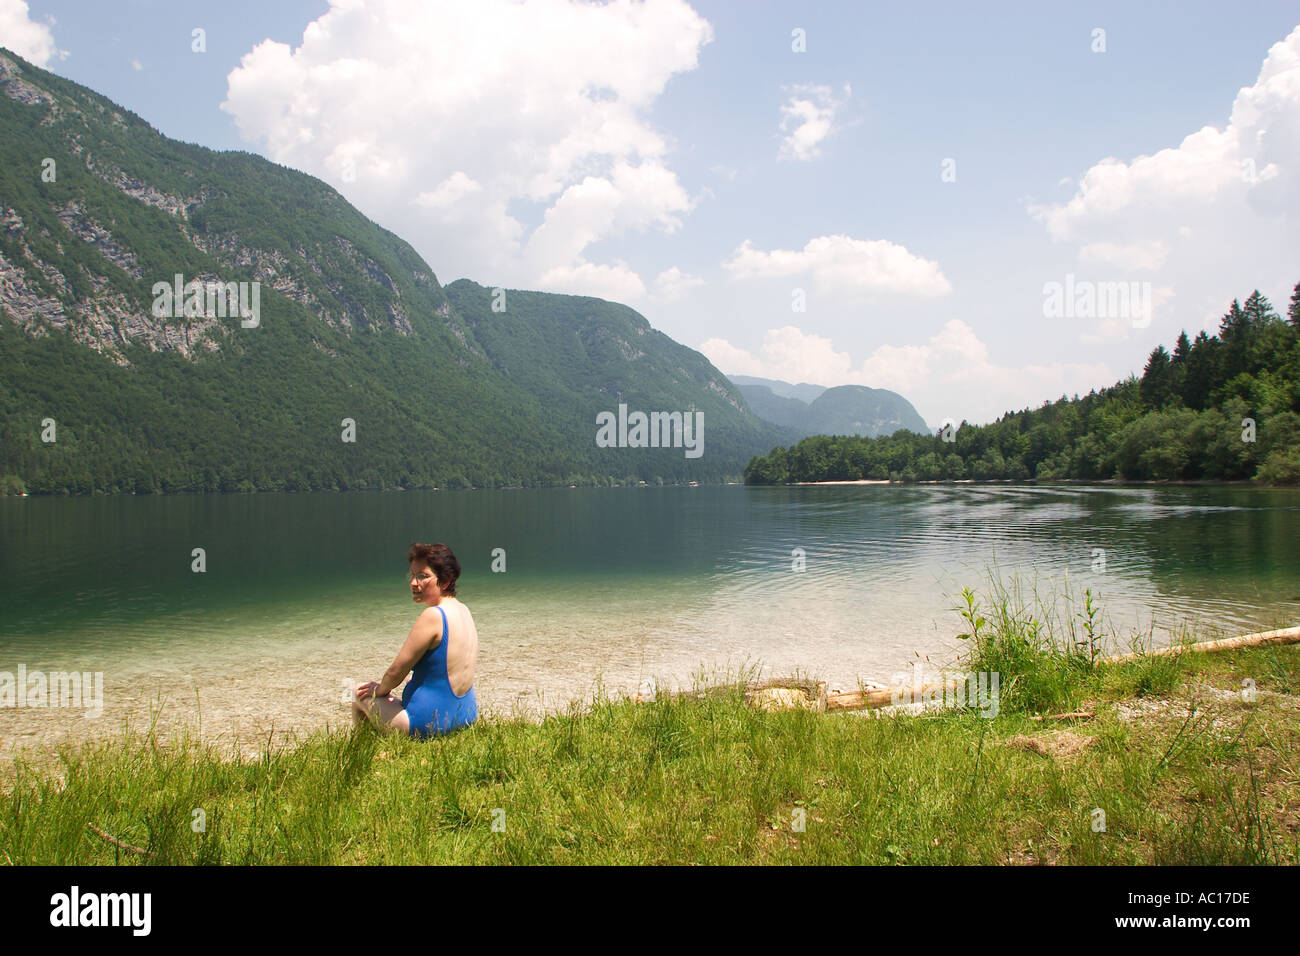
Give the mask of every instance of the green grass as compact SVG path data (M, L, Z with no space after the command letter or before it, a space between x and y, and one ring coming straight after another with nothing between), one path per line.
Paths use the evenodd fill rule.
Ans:
M148 731L63 753L56 771L17 766L0 797L0 860L15 864L511 863L1110 864L1293 864L1300 860L1300 646L1102 663L1065 627L1047 628L1006 593L996 594L986 612L970 594L971 665L1003 668L1001 712L991 721L972 710L873 719L854 713L766 712L747 706L741 689L641 703L604 698L541 722L485 719L460 734L427 742L340 730L322 731L288 749L267 748L257 760L236 761L192 739L164 746ZM1090 709L1097 717L1068 725L1031 720L1034 713ZM117 848L89 831L88 823L153 856ZM1258 688L1253 702L1238 693L1246 677Z

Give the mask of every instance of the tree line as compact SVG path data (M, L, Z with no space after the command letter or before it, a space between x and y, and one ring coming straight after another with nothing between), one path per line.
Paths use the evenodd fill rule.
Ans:
M1202 330L1194 339L1181 332L1171 353L1161 344L1151 352L1141 377L1131 376L1111 387L1007 414L984 426L967 424L933 435L899 431L885 437L815 436L752 459L745 469L746 484L872 479L907 482L945 480L1252 480L1270 483L1300 484L1300 283L1296 285L1284 320L1257 289L1241 304L1234 299L1214 336Z

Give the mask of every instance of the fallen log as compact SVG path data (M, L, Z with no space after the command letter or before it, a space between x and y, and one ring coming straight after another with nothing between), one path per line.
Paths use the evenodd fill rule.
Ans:
M953 679L947 681L928 683L916 688L912 685L906 685L861 691L857 691L828 696L826 706L827 711L869 709L887 706L910 704L916 700L943 699L954 695L959 683L964 686L966 682Z
M1105 659L1109 663L1117 663L1134 660L1144 657L1167 656L1175 656L1185 652L1206 653L1251 647L1300 643L1300 625L1288 628L1204 642L1178 644L1145 652L1134 652Z
M753 705L768 710L800 708L828 712L874 709L953 699L967 682L963 678L927 683L918 688L910 684L887 687L875 687L844 693L828 694L826 682L786 677L747 683L744 690L746 700ZM1186 652L1206 653L1251 647L1300 643L1300 625L1288 628L1211 641L1173 645L1145 652L1137 652L1105 658L1104 663L1121 663L1147 657L1176 655ZM1039 721L1086 720L1096 715L1087 711L1032 718ZM725 686L706 690L671 693L671 697L701 697L735 692ZM637 694L637 701L653 699Z
M872 709L910 703L914 700L946 699L948 690L963 682L950 680L945 682L926 684L918 691L910 685L851 692L827 696L825 708L828 711ZM1186 652L1206 653L1251 647L1300 643L1300 625L1292 627L1212 641L1175 645L1146 652L1138 652L1106 658L1105 663L1121 663L1145 657L1177 655Z

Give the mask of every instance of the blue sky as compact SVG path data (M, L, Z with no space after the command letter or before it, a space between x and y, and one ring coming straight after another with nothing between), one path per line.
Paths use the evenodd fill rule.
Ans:
M485 284L596 295L629 303L670 336L707 354L724 372L892 388L910 398L926 420L988 421L1004 411L1109 384L1142 366L1149 349L1187 329L1213 328L1230 301L1258 287L1282 309L1300 275L1300 36L1296 3L928 4L658 2L577 8L564 0L441 2L77 2L0 0L0 43L112 98L170 136L219 149L246 149L326 179L368 215L413 243L445 283L465 275ZM1050 315L1045 288L1068 277L1081 283L1125 283L1150 310ZM205 30L206 52L192 52L193 28Z

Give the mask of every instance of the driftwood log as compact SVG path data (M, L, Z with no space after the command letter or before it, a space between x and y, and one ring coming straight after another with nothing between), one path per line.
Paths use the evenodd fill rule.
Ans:
M924 684L918 691L910 685L856 691L825 696L825 684L820 685L821 695L816 704L808 703L794 706L811 706L815 709L831 711L873 709L900 704L906 705L917 700L944 699L955 693L958 685L965 682L954 680ZM1260 646L1300 643L1300 625L1288 628L1206 642L1173 645L1143 653L1130 653L1107 658L1107 663L1120 663L1144 657L1177 655L1187 652L1206 653ZM811 682L777 681L764 682L765 687L748 689L747 697L761 706L772 706L777 702L770 693L766 696L769 703L763 705L763 692L770 687L792 688L803 686ZM1068 714L1059 718L1085 718L1080 714Z
M762 709L773 710L800 708L824 712L876 709L897 705L905 706L918 701L953 699L959 687L967 683L963 680L952 679L924 684L919 690L912 685L873 688L838 694L828 694L826 681L786 677L746 683L744 693L747 702ZM1106 658L1106 663L1120 663L1146 657L1178 655L1186 652L1207 653L1251 647L1300 643L1300 625L1288 628L1206 642L1178 644L1145 652L1129 653ZM670 693L671 697L701 697L723 695L735 692L729 687L715 687L704 690ZM1047 716L1048 720L1090 719L1094 714L1081 712ZM653 699L637 694L637 701Z
M1146 652L1125 654L1107 658L1107 662L1120 663L1146 656L1169 656L1189 652L1205 653L1259 646L1300 643L1300 625L1293 627L1213 641L1175 645ZM899 703L907 704L913 701L914 689L909 684L880 690L860 691L830 696L827 701L826 710L843 710L872 709ZM922 700L935 697L944 697L948 688L955 688L959 681L949 681L925 685L916 697Z
M1287 628L1205 642L1177 644L1143 653L1131 653L1108 658L1108 662L1121 662L1134 660L1142 657L1178 655L1186 652L1205 653L1260 646L1300 643L1300 625Z

